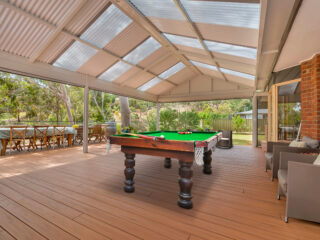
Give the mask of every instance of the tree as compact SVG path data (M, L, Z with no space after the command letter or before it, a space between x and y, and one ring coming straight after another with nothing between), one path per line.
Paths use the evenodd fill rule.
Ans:
M130 125L130 113L129 102L127 97L124 97L120 96L120 103L121 119L121 124L122 128L129 127Z
M156 131L156 126L157 128L156 124L157 120L156 119L156 112L154 108L153 110L149 111L148 116L147 114L147 119L148 123L149 131Z
M181 130L185 131L189 129L194 129L199 128L200 120L200 118L198 114L194 111L189 111L191 112L183 112L179 114L178 121L178 125Z
M237 132L241 131L246 130L245 123L245 119L240 117L240 115L236 115L238 116L234 116L232 121L233 123L233 129Z
M177 111L170 108L167 108L160 111L160 129L163 130L175 130L177 126L177 121L178 115Z

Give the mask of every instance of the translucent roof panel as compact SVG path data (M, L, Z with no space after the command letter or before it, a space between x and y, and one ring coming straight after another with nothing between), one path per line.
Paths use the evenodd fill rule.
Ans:
M171 67L159 75L159 77L164 79L168 78L184 68L185 68L185 65L182 63L180 62L175 65Z
M214 66L207 64L191 60L189 61L196 66L207 68L212 70L217 71L217 70L216 66Z
M132 21L132 20L123 13L115 6L113 4L104 11L104 12L80 37L80 38L93 44L101 48L102 48L114 38L118 34L128 26Z
M124 61L125 60L133 64L137 64L142 60L161 47L161 46L154 38L150 37L136 48L124 57Z
M260 4L248 3L215 1L200 1L181 0L181 2L193 22L205 23L222 25L240 27L259 29L260 11Z
M205 40L204 42L210 51L217 52L225 54L233 55L247 58L256 59L257 50L255 48L251 48L235 45L210 41Z
M119 77L121 75L131 68L131 66L123 62L119 61L107 70L102 74L99 77L99 79L101 79L112 82L113 81Z
M221 72L232 75L248 79L253 80L255 79L255 76L248 74L244 73L231 70L230 69L220 68Z
M94 55L98 52L97 50L77 41L75 41L58 59L54 62L53 66L55 66L67 69L67 70L76 71Z
M184 18L175 4L174 1L170 0L160 0L162 1L156 0L130 0L131 3L144 15L150 17L166 18L171 19L180 20L184 20Z
M196 48L203 49L201 44L200 43L198 39L186 37L170 34L165 34L165 33L163 34L171 43L176 44L192 47Z
M138 88L138 90L143 91L145 91L149 89L159 83L163 81L156 77L154 78L141 86L141 87Z

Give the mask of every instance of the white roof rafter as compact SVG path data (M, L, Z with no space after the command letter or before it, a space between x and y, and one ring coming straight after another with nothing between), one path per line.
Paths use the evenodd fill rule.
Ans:
M176 57L194 72L197 74L199 74L203 75L203 73L189 62L185 57L178 52L178 51L162 34L145 16L140 13L138 9L127 1L123 0L111 0L113 4L114 4L128 16L133 20L143 27L145 30L149 32L151 36L155 38L160 44L171 52L172 52L175 57Z
M206 53L211 59L213 63L217 68L218 72L221 74L222 78L226 81L228 81L228 80L224 74L220 69L219 63L216 60L215 62L214 55L209 50L205 44L200 32L199 31L195 25L193 23L188 14L182 5L180 1L181 0L174 0L175 3L181 13L184 17L188 25L197 37Z

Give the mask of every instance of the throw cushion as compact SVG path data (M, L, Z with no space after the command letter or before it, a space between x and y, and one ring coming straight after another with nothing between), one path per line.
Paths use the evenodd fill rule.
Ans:
M307 146L306 142L301 141L297 141L296 140L292 141L289 145L289 147L294 147L303 148L307 147Z
M312 163L315 165L319 165L320 167L320 154L319 154L315 161Z
M314 149L318 148L319 144L319 141L311 138L307 136L304 136L302 139L303 142L306 142L307 146L310 148Z

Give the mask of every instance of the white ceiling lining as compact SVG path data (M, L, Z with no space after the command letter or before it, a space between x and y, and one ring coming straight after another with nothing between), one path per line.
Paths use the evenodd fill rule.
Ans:
M276 72L298 65L303 61L311 59L313 55L320 52L320 16L319 12L320 6L320 1L316 0L306 0L302 2L302 3L299 11L294 21L293 25L286 41L274 70Z
M268 0L267 8L266 13L264 24L264 31L260 33L262 36L261 43L259 43L261 48L260 51L261 52L259 60L257 67L256 85L256 89L262 91L266 89L269 80L270 80L272 72L277 61L278 56L287 38L291 26L297 12L300 6L301 0ZM262 54L264 53L270 53L268 54Z

